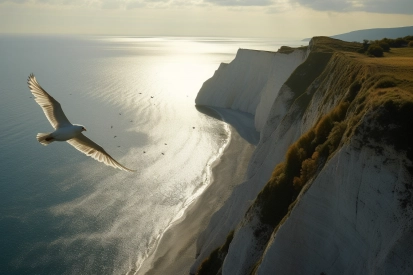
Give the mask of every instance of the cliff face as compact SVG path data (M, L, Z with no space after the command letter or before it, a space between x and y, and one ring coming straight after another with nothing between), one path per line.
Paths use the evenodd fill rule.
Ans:
M409 118L413 113L413 49L396 49L381 59L375 59L356 53L360 45L321 37L312 39L308 52L298 49L287 54L277 53L262 53L273 57L270 62L280 61L280 64L257 64L269 59L263 58L256 64L272 71L265 73L254 69L253 54L247 62L243 62L249 52L245 51L204 84L196 103L242 110L255 114L256 126L261 134L261 139L250 161L246 180L236 187L224 206L213 216L206 230L198 239L198 256L190 272L194 274L213 274L219 272L226 274L410 274L413 270L413 162L413 132ZM239 85L238 79L260 80L258 86ZM286 77L279 75L284 66L292 72Z
M256 274L409 274L413 271L412 260L412 247L413 241L411 211L402 207L400 201L403 197L398 194L405 191L405 184L411 184L411 175L405 171L403 161L391 147L383 146L383 155L377 155L372 148L358 148L358 144L351 143L341 148L317 176L295 206L289 217L274 235L270 237ZM232 270L233 261L229 260L223 265L226 271ZM238 241L234 240L234 250ZM392 160L386 158L392 156Z
M262 129L274 100L281 86L296 68L299 65L305 60L307 52L305 48L291 51L287 53L279 53L240 49L237 53L236 58L229 64L221 64L213 77L205 82L198 93L196 100L196 105L206 105L231 109L246 112L255 115L255 124L258 131Z

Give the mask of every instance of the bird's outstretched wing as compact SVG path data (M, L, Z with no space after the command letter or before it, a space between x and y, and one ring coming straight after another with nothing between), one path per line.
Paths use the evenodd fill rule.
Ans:
M66 141L78 150L100 162L102 162L109 166L120 169L126 171L135 172L136 170L129 169L122 165L113 158L100 146L82 134L81 133L74 138L68 140Z
M47 93L39 84L33 74L30 75L27 82L30 90L35 97L35 101L40 105L44 112L47 118L51 124L55 129L59 128L63 126L67 126L72 125L67 118L62 109L60 103Z

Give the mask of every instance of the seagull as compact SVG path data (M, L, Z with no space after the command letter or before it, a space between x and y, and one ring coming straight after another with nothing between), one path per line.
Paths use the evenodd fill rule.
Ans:
M39 84L33 74L30 74L27 82L30 90L34 96L36 101L41 107L47 118L55 130L53 133L37 133L37 140L43 145L47 145L55 141L66 141L71 145L81 152L95 159L96 160L105 164L124 171L128 171L132 172L136 171L125 167L118 162L112 157L100 146L82 134L83 131L86 131L85 127L81 125L73 124L68 120L61 107L60 103L47 93Z

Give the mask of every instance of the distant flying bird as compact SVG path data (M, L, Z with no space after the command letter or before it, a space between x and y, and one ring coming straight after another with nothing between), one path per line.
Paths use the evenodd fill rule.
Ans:
M126 171L134 172L135 170L129 169L122 165L113 158L100 146L82 134L82 132L86 130L84 126L70 123L63 111L59 102L57 101L44 90L39 84L33 74L31 74L28 79L28 85L30 90L35 97L35 101L40 105L47 118L56 131L49 133L37 133L37 140L42 144L46 146L47 145L54 141L66 141L78 150L83 153L106 165Z

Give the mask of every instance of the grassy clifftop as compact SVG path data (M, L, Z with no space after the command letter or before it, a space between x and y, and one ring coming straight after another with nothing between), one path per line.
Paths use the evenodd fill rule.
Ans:
M402 155L406 156L406 168L413 173L413 151L412 147L413 129L410 122L413 115L413 48L392 48L381 57L377 58L358 53L363 44L346 42L326 37L314 37L310 43L311 51L306 61L297 68L285 83L292 91L294 95L287 103L287 109L294 107L299 109L301 120L305 120L308 113L316 114L315 123L306 130L301 137L288 148L284 161L276 166L272 175L247 212L247 216L258 215L262 225L255 229L254 237L260 240L261 248L263 252L270 237L287 217L295 204L302 188L306 187L341 146L356 136L360 141L360 146L376 147L376 153L380 153L380 146L391 146ZM410 199L404 201L403 207L409 206ZM205 263L214 260L212 255Z

